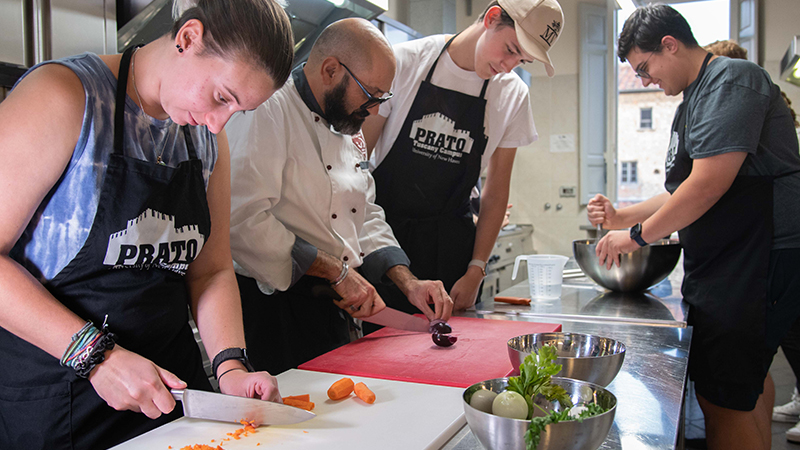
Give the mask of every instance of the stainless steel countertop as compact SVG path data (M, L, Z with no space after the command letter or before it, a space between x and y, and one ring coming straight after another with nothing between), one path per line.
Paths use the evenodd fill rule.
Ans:
M680 262L672 275L656 288L645 293L624 295L608 292L586 279L566 279L563 288L562 299L551 302L532 302L530 308L491 302L481 302L472 310L459 315L481 318L489 314L494 319L538 322L561 323L564 331L599 335L622 341L627 347L625 360L619 374L607 388L619 399L614 424L600 450L663 450L675 448L682 429L681 411L687 374L688 356L692 333L692 327L686 327L685 318L686 307L680 295L680 283L683 276ZM441 449L446 450L479 450L484 449L466 425ZM498 295L529 297L527 281L504 291Z
M563 280L561 298L554 300L533 300L530 306L496 303L491 300L480 302L467 311L479 314L502 314L516 316L532 317L531 321L538 321L544 317L563 320L597 322L620 322L629 324L674 327L686 327L687 304L683 302L680 288L683 276L682 262L679 262L674 271L665 280L644 293L619 293L602 288L584 275L568 277ZM497 294L500 296L530 298L528 280L523 281ZM566 272L578 269L574 260L570 260L565 268Z

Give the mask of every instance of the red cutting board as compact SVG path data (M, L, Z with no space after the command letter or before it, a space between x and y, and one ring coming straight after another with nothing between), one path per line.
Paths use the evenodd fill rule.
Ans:
M382 329L300 365L299 369L375 378L464 388L485 380L507 376L512 370L507 350L507 341L518 335L561 331L561 324L541 323L518 321L452 317L449 322L458 341L452 346L445 348L436 346L432 341L431 334L386 328Z

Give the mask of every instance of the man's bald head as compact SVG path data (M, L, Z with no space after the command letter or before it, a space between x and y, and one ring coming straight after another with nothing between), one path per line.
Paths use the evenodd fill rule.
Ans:
M313 68L319 66L326 58L333 57L347 65L350 69L357 72L370 71L376 66L395 65L394 56L390 44L379 30L369 21L359 18L346 18L333 23L325 28L317 39L310 53L307 64Z

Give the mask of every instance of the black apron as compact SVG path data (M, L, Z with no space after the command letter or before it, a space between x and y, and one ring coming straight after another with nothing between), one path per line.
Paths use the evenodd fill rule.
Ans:
M194 388L210 390L210 385L203 369L201 356L188 321L188 295L184 276L189 263L196 257L210 233L210 218L200 160L196 156L190 134L183 129L190 159L173 168L124 156L122 145L128 67L133 49L128 49L122 57L118 79L113 152L110 156L92 228L83 247L72 261L45 287L72 312L100 327L108 314L109 330L118 335L119 345L148 359L175 374ZM153 421L140 413L113 410L97 395L89 381L76 376L72 368L60 366L59 360L33 345L0 328L0 415L0 449L98 449L110 447L181 416L180 404L171 413ZM47 332L45 323L38 332Z
M763 382L766 372L759 358L765 355L768 279L773 230L773 176L753 176L737 175L729 190L700 218L678 232L684 252L684 278L681 290L684 298L690 305L689 324L694 327L689 365L690 376L697 384L698 392L713 403L720 405L722 392L716 393L712 388L723 383L759 385ZM687 105L697 89L696 87L679 107L673 122L673 139L668 156L665 187L672 194L691 172L693 162L685 147ZM698 86L712 55L708 54L695 82ZM710 390L701 393L701 385Z
M485 80L479 97L474 96L432 85L431 78L439 59L454 39L450 39L434 62L421 84L401 130L390 151L373 173L376 187L376 203L384 208L386 217L400 245L411 261L410 270L420 279L440 279L448 291L458 279L463 276L472 257L475 238L475 227L469 206L470 194L480 175L482 158L487 142L484 124L486 101L484 97L489 81ZM393 306L417 312L395 287L390 295L381 288L381 296Z

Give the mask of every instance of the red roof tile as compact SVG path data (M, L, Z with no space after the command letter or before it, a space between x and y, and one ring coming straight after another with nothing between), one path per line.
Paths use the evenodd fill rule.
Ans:
M628 63L619 63L618 82L619 92L648 90L657 91L662 90L655 85L651 85L647 87L644 87L640 79L636 78L634 71Z

